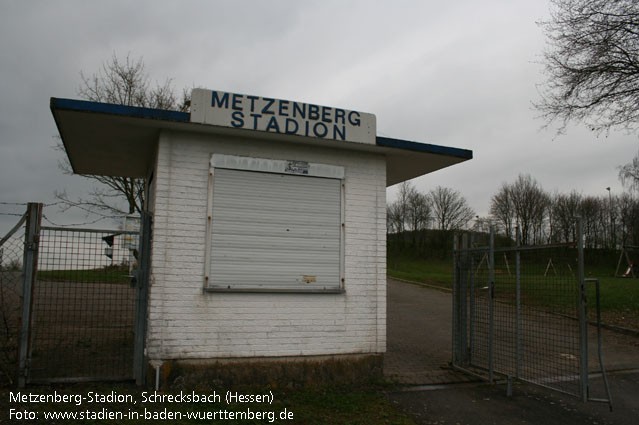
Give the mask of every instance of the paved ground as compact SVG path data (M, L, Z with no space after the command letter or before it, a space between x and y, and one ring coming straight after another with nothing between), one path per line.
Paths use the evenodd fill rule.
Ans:
M388 278L387 309L387 352L384 358L384 369L386 377L395 382L406 384L430 384L468 382L473 379L452 369L447 365L451 360L452 304L451 293L430 289Z
M573 397L531 385L519 384L514 385L512 397L507 397L505 386L493 385L462 384L438 390L389 393L388 397L392 403L410 415L418 424L427 425L441 424L474 425L502 425L525 424L561 425L639 425L639 373L623 373L610 376L611 391L613 395L613 412L609 410L608 405L600 403L584 403Z
M395 382L406 384L434 384L467 382L471 380L465 375L450 369L449 364L451 359L452 307L451 293L424 287L388 278L387 311L387 351L384 361L385 376ZM603 330L604 363L608 371L639 369L639 338L611 331ZM590 372L599 371L596 340L596 329L591 326L589 334Z
M480 384L465 375L450 369L452 304L450 293L388 279L388 296L387 353L384 361L385 373L388 379L406 385L405 390L390 394L389 399L411 415L421 424L503 424L526 423L550 425L557 424L628 424L639 425L639 338L608 331L603 333L605 366L608 371L615 411L610 412L607 405L599 403L582 403L576 398L528 384L515 384L512 397L506 397L506 386ZM603 396L603 382L594 376L590 382L595 396ZM596 369L595 359L594 328L590 333L591 370Z

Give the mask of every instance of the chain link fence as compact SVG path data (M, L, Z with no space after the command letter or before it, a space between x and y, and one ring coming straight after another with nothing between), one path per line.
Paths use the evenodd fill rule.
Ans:
M453 366L478 375L492 382L496 374L505 377L519 379L583 398L588 399L588 369L587 324L585 314L585 280L583 276L583 252L577 244L534 247L495 247L492 235L488 240L477 240L471 235L456 237L454 290L453 297Z
M20 218L12 229L0 239L0 384L15 384L22 388L28 383L44 383L119 380L135 379L138 384L144 383L144 338L146 327L146 305L147 301L151 219L147 213L142 218L127 216L122 230L85 229L41 226L43 204L29 203L25 215L13 214ZM140 240L140 221L144 223L144 238Z
M0 369L0 382L6 382L13 385L17 375L18 353L20 334L21 295L22 279L22 270L24 250L25 229L23 216L12 230L2 237L0 241Z
M90 379L129 379L133 377L133 347L135 324L135 290L131 283L131 271L137 267L134 250L127 248L126 241L137 238L137 233L116 231L43 227L40 233L36 279L32 291L33 302L30 332L29 365L29 382L72 381Z

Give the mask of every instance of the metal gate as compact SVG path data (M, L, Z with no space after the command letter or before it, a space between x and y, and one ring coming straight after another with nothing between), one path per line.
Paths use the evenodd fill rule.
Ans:
M488 244L481 244L472 233L455 236L453 304L453 366L492 382L499 376L529 382L579 397L584 401L589 400L611 402L600 349L599 360L608 399L591 399L588 376L588 333L586 285L596 285L595 308L599 307L598 281L584 278L583 239L580 223L577 228L578 242L573 244L533 246L495 247L494 233L491 228ZM600 324L597 320L597 335L599 348L601 344Z
M25 234L22 282L22 301L18 384L106 380L143 379L141 363L142 359L146 314L146 272L151 219L145 215L141 223L147 234L141 238L139 231L130 231L41 227L42 204L29 204Z

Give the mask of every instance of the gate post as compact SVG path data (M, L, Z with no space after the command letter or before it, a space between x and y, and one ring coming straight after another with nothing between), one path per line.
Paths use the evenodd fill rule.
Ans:
M460 347L461 361L464 366L468 366L468 311L467 307L468 289L468 273L469 253L468 234L464 233L462 236L462 248L463 252L462 263L462 272L460 280L459 290L458 294L459 298L459 312L460 334Z
M472 364L474 359L473 357L475 351L474 347L475 333L475 275L476 272L475 267L475 258L474 253L470 250L469 269L469 312L470 320L468 321L469 327L467 358L468 365ZM475 236L471 232L470 243L470 248L475 247Z
M521 245L521 239L519 225L516 228L516 244L517 248L516 255L516 324L516 351L517 355L516 368L516 378L519 379L521 374L521 362L522 358L521 351L521 331L522 327L521 306L521 253L520 249Z
M150 267L152 219L150 213L144 211L141 215L141 221L139 243L139 259L137 275L136 296L136 313L134 343L134 357L133 361L134 375L137 385L144 385L146 376L145 359L145 340L147 323L148 290Z
M453 360L453 364L459 366L468 366L468 315L467 302L468 276L468 235L464 233L463 235L455 234L454 239L454 250L453 303L453 333L452 338Z
M586 306L586 291L584 265L584 239L582 219L578 216L577 221L577 237L578 259L578 298L577 302L580 334L580 393L583 402L588 401L588 350Z
M19 364L18 387L24 388L27 381L29 370L29 360L31 317L33 301L33 296L32 292L36 274L40 232L43 204L39 203L29 203L27 209L27 213L23 262L22 281L22 300L21 325L19 355Z
M459 234L455 233L453 237L453 288L452 307L452 326L453 330L452 335L452 365L459 365L461 348L459 340L460 330L458 306L459 288L459 284L461 272L461 268L459 238Z
M491 224L490 229L489 256L489 382L493 384L494 376L494 362L495 340L495 331L494 308L495 286L495 276L494 269L495 265L494 252L494 228Z

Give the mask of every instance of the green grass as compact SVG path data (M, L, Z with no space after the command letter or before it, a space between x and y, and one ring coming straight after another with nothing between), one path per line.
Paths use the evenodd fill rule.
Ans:
M600 282L600 301L603 323L631 329L639 330L639 279L613 278L614 267L592 267L586 266L585 274L587 278L598 278ZM388 276L423 283L450 288L452 287L452 260L445 261L437 259L431 260L416 259L403 256L389 256L387 266ZM575 301L569 292L562 297L549 298L542 288L539 292L530 291L525 293L526 301L538 305L570 307ZM514 293L514 278L506 274L506 269L502 267L501 273L495 274L496 284L507 292ZM588 317L592 320L596 319L595 300L595 283L589 283L587 292L588 304ZM544 266L537 267L540 272L538 279L541 288L544 284L552 285L552 275L549 279L543 276ZM505 297L501 302L515 302Z
M613 276L613 271L606 268L586 268L586 277L591 278L598 278L600 282L600 304L604 322L633 329L639 330L639 278L617 278ZM594 305L595 295L595 284L588 284L589 317L594 319L595 311Z
M414 259L405 257L394 257L388 259L387 266L387 275L391 277L423 283L428 283L449 288L452 288L452 280L453 268L452 261L442 260L431 260L427 261Z
M37 279L45 281L67 281L90 282L115 283L128 283L130 279L128 266L108 266L101 268L94 269L64 270L46 270L37 272Z
M254 412L274 412L277 423L320 425L329 424L375 425L380 424L415 425L414 421L391 405L380 392L382 388L370 387L356 387L273 390L274 403L226 404L225 399L226 389L215 389L221 396L220 403L141 403L143 391L150 391L131 384L78 384L52 387L31 387L21 393L44 394L65 394L86 396L90 391L108 395L113 391L120 395L131 395L137 404L105 402L87 404L83 402L79 407L72 403L14 403L10 401L9 391L16 392L15 388L0 390L0 410L3 416L0 422L8 421L10 408L19 411L26 409L37 412L39 420L29 423L45 423L43 412L63 411L76 412L100 412L104 409L113 412L139 412L139 419L124 419L56 420L55 424L129 424L172 423L189 424L193 423L256 424L272 423L268 419L224 420L187 420L184 415L180 420L146 420L142 418L145 410L160 413L166 409L169 412L199 412L203 414L223 410L238 412L246 412L249 407ZM244 394L260 394L269 393L269 388L238 390ZM279 420L279 414L285 410L292 413L293 418L288 420ZM190 394L191 390L184 389L184 394ZM213 390L208 390L205 394L212 394ZM195 394L203 394L200 390Z

